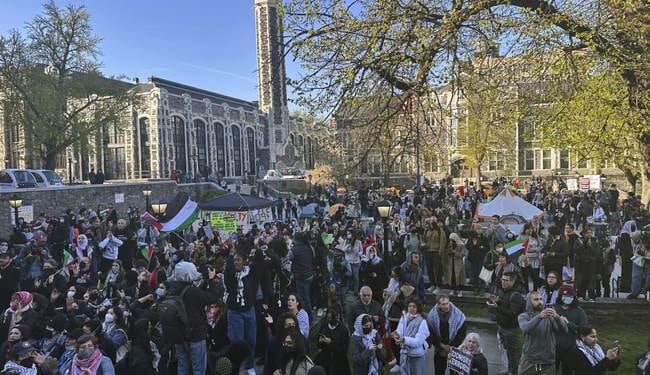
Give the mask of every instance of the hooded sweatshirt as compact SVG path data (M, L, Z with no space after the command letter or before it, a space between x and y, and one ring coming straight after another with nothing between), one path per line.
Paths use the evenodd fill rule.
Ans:
M558 317L542 317L539 313L539 311L535 311L532 305L532 294L529 294L526 299L526 311L520 314L518 317L519 326L524 334L524 340L522 350L522 356L520 362L520 369L524 368L524 372L530 366L538 364L554 364L556 356L556 343L555 332L567 332L567 325Z

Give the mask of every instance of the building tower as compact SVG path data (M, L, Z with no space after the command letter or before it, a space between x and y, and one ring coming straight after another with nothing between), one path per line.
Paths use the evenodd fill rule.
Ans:
M284 156L288 136L289 116L287 104L285 67L284 62L284 46L281 15L278 8L279 4L278 0L255 0L256 32L256 48L258 75L259 109L268 114L269 131L270 167L275 169L278 158Z

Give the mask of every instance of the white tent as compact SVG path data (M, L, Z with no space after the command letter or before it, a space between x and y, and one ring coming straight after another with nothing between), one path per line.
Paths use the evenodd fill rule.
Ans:
M529 203L508 189L504 189L499 195L489 202L484 204L479 204L478 209L478 217L490 217L497 215L500 217L508 215L517 215L529 220L530 220L543 214L544 212L535 206Z

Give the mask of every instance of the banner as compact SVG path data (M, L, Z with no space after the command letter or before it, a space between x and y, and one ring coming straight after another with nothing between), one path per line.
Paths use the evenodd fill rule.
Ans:
M23 205L18 208L18 216L19 218L23 218L26 223L32 222L34 219L33 205ZM14 208L10 208L10 220L9 222L13 224L15 220L15 213Z
M580 189L582 191L588 191L590 188L591 182L590 178L586 177L582 177L579 179Z
M465 375L469 375L471 370L472 355L464 352L457 348L451 346L448 361L448 369L454 371L459 374Z
M217 230L229 233L235 232L237 228L237 212L213 212L210 217L210 221L211 227Z
M577 191L578 189L578 180L575 178L570 178L566 180L567 188L568 190L573 191Z
M271 222L273 221L272 208L270 207L266 207L266 208L255 210L250 211L250 219L252 223L262 223Z

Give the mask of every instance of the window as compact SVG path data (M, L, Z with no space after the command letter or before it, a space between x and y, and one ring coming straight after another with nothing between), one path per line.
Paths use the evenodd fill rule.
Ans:
M233 151L234 173L235 176L242 176L242 149L241 136L241 132L238 126L232 125L231 129L232 133L233 145Z
M203 121L199 119L195 119L194 122L195 133L196 141L197 153L198 173L204 176L207 175L208 163L208 149L206 133L206 125Z
M524 166L523 170L534 170L535 168L535 154L534 150L525 150L524 153L524 160L523 158Z
M255 139L254 130L251 128L247 128L246 131L247 142L248 152L248 159L249 163L248 168L248 174L256 174L256 166Z
M217 164L218 172L222 172L225 174L226 170L225 147L225 141L224 126L219 123L215 124L216 137L217 159Z
M138 125L136 130L135 147L134 146L136 165L136 173L139 173L139 177L149 177L150 167L150 154L149 131L149 118L142 118L138 120Z
M183 173L187 173L186 152L186 147L185 126L184 122L181 118L177 116L173 116L172 121L173 135L174 133L173 141L175 152L175 168L182 171Z
M44 181L44 180L41 176L41 175L35 172L31 172L32 175L35 179L37 183L43 183Z
M5 183L12 184L13 182L13 180L11 176L5 171L0 171L0 183Z
M547 170L551 169L551 150L543 150L542 153L542 169Z
M559 161L560 167L561 168L565 169L569 169L570 167L570 160L569 151L560 151Z

